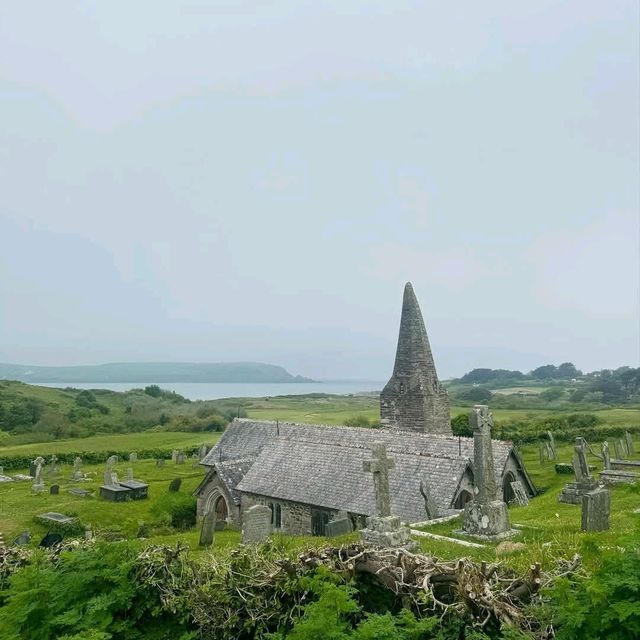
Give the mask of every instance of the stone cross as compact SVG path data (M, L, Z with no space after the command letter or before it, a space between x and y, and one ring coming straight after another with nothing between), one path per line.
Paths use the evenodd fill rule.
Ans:
M474 437L474 474L475 484L478 491L475 500L481 504L498 500L498 491L495 478L491 434L491 429L493 425L493 417L486 405L475 405L470 415L470 425L473 429Z
M573 466L576 479L578 483L589 482L592 478L587 459L587 444L583 437L577 437L575 443L575 452L573 458Z
M35 472L34 481L32 485L33 489L36 490L44 488L43 475L43 465L46 463L43 457L40 456L35 459L34 463L35 467Z
M111 471L115 465L118 461L118 456L114 455L113 455L109 457L108 458L106 462L107 470Z
M74 476L77 474L81 474L81 467L82 461L81 457L77 456L76 456L74 460Z
M602 450L604 469L611 469L611 462L608 442L604 441L602 445Z
M372 459L365 460L363 463L363 471L373 473L374 487L377 516L384 517L391 515L389 485L389 471L395 467L395 461L386 457L386 448L384 443L375 441L373 445L372 450Z

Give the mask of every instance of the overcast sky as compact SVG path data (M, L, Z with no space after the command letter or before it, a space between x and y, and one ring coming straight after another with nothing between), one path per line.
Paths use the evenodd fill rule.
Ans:
M457 375L478 366L530 369L541 364L571 361L584 370L639 363L639 279L639 5L637 0L616 1L448 2L278 0L54 2L3 1L0 10L0 361L35 364L84 364L114 361L266 361L310 377L386 379L392 370L404 282L410 279L419 299L441 377Z

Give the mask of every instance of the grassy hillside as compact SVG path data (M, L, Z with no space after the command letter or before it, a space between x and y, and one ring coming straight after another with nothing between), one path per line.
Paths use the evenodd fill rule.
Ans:
M0 439L0 444L36 442L58 439L81 437L99 434L140 432L158 426L174 430L209 431L223 428L227 421L212 401L190 401L172 392L166 392L155 386L134 390L124 393L105 390L81 390L70 388L60 389L35 386L13 381L0 381Z

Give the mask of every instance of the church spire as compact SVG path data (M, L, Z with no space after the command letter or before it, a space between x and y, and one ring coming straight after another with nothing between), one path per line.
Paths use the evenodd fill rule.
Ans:
M437 381L437 376L429 342L421 311L411 283L407 282L404 289L403 303L393 376L402 375L408 376L420 371L427 377Z
M451 434L448 394L439 382L426 330L420 308L411 284L407 282L405 286L398 341L393 375L381 393L381 422L383 426L413 431L447 434Z

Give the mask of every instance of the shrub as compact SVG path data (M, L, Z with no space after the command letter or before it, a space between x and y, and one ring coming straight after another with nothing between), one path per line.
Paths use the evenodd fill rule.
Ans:
M370 427L371 425L370 419L363 415L357 415L359 416L350 417L344 420L344 426L355 427Z
M163 494L153 506L152 511L161 521L166 520L175 528L180 529L186 529L195 525L196 521L196 511L197 503L195 497L185 493L176 492Z

